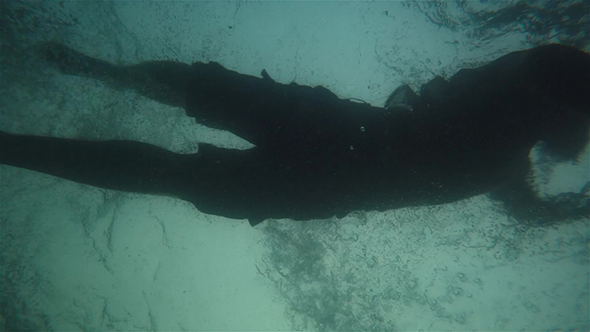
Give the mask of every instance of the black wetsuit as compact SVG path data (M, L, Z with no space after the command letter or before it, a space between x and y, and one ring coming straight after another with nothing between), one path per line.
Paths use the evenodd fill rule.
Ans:
M246 218L254 225L268 218L287 218L302 220L343 216L355 210L380 211L403 207L447 203L489 192L506 201L537 204L524 180L529 170L528 153L537 142L545 140L547 150L561 157L575 159L587 143L590 124L590 55L566 46L551 45L509 54L477 69L462 70L447 81L438 77L422 87L420 98L412 100L411 107L382 108L339 98L325 88L276 83L264 71L261 79L227 70L217 63L194 63L186 84L186 114L207 126L230 131L254 144L255 148L244 150L231 150L200 143L198 154L180 155L142 143L123 141L96 142L6 134L0 135L0 163L31 169L99 187L134 192L169 195L191 202L202 212L240 219ZM579 215L587 210L577 208L574 214Z

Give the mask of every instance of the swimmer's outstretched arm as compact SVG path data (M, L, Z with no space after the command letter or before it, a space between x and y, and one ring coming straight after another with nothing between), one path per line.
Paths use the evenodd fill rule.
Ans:
M132 90L148 98L170 106L185 107L187 81L191 71L191 66L187 64L173 61L149 61L134 65L115 65L103 60L93 58L71 49L63 45L52 42L46 42L38 45L37 50L39 56L58 68L63 74L82 76L97 79L109 84Z

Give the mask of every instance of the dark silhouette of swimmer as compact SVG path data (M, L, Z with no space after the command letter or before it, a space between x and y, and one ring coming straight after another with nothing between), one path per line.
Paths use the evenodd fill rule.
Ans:
M132 192L173 196L191 202L202 212L239 219L248 219L253 226L269 218L288 218L299 220L342 217L355 210L380 211L411 206L443 204L486 193L505 203L506 208L516 218L545 223L588 215L588 184L582 192L540 199L526 181L530 168L528 156L532 147L542 140L544 151L559 159L576 159L588 142L590 120L590 55L565 45L548 45L509 54L479 68L462 70L448 80L438 77L425 84L418 95L407 86L399 87L382 107L340 99L326 88L277 83L263 70L261 78L239 74L213 62L190 65L167 61L149 62L131 66L118 66L86 56L59 44L45 43L39 49L42 56L66 74L85 76L116 83L165 104L186 107L187 114L206 126L231 131L256 146L247 150L224 149L201 143L197 154L181 155L143 143L128 141L89 141L0 133L0 162L45 173L97 187Z

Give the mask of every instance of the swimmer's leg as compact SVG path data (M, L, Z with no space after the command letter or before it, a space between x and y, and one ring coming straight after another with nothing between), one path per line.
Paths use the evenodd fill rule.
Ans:
M37 51L39 55L53 65L57 66L64 74L87 77L100 80L107 84L118 86L133 90L146 97L170 106L185 107L187 81L191 71L191 65L173 61L150 61L135 65L124 66L112 64L106 61L90 57L60 44L49 42L39 44Z
M181 155L144 143L128 141L89 141L25 135L17 135L0 132L0 163L44 173L77 182L107 189L141 193L169 195L173 196L177 194L182 183L182 170Z
M268 163L264 153L255 148L246 150L224 149L205 144L199 145L199 152L195 154L179 154L151 145L139 142L115 140L111 141L92 141L10 134L0 131L0 163L43 173L80 183L100 188L130 192L174 197L191 203L202 212L237 219L249 219L252 225L259 223L271 214L285 214L285 205L291 205L290 197L278 198L277 192L283 192L282 178L269 176L277 167Z

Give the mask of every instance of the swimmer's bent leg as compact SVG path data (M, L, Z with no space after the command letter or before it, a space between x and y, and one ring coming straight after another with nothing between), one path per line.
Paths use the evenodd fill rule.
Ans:
M149 61L134 65L116 65L103 60L91 57L60 44L51 42L46 42L38 45L37 50L40 56L65 74L85 77L99 80L108 85L132 90L145 97L170 106L185 107L187 82L191 71L191 65L174 61Z

